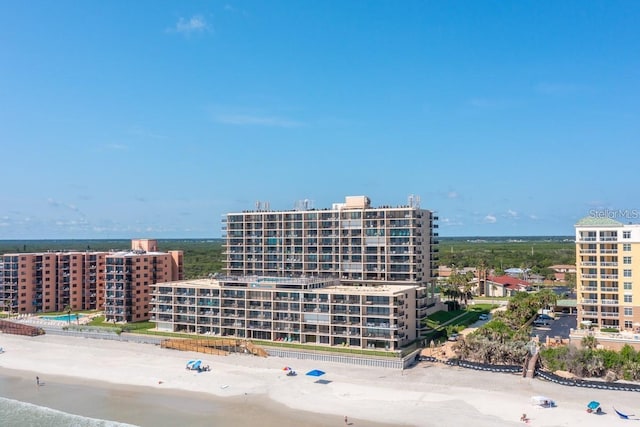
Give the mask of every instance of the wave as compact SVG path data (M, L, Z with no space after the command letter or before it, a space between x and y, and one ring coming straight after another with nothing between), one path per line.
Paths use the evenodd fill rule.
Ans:
M0 397L0 419L3 427L38 427L42 426L55 427L136 427L135 425L113 421L91 418L64 412L46 407L11 399Z

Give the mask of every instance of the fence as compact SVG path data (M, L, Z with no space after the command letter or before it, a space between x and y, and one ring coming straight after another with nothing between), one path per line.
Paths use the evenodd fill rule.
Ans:
M640 392L640 384L621 383L617 383L601 381L594 381L578 379L569 379L556 375L552 373L540 370L536 370L536 375L541 378L561 385L568 386L589 388L609 390L630 391Z
M398 358L382 358L364 357L348 356L337 354L288 350L268 348L267 352L269 356L307 360L363 366L396 369L403 369L413 364L416 360L416 356L419 352L419 350L402 359Z
M44 327L46 334L54 335L78 337L82 338L101 339L128 342L133 342L143 344L160 345L165 338L149 336L125 333L118 334L114 332L90 332L84 331L64 330L60 328L50 327Z

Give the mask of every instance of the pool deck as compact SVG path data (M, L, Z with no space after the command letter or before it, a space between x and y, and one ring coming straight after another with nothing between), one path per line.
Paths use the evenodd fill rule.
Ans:
M72 321L70 322L67 320L59 320L49 319L43 318L43 315L24 314L26 315L19 315L16 317L12 317L11 319L19 322L36 326L60 326L58 327L66 326L70 324L85 324L90 322L93 316L86 315L79 317L77 322L72 313Z

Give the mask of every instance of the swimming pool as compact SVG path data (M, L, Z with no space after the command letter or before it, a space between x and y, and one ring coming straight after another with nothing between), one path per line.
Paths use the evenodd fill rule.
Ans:
M83 314L79 314L73 313L71 315L67 314L52 316L40 316L41 319L48 320L60 321L69 322L74 322L78 319L81 319L87 316Z

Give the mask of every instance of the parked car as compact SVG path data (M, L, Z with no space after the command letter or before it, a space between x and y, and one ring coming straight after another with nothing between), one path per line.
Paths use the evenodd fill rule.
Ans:
M489 320L489 315L485 313L482 313L481 315L480 313L479 320L486 321L484 320Z
M457 341L459 337L459 335L458 333L454 333L452 334L448 337L448 341Z
M550 324L550 320L548 319L537 319L532 323L536 326L545 326Z

